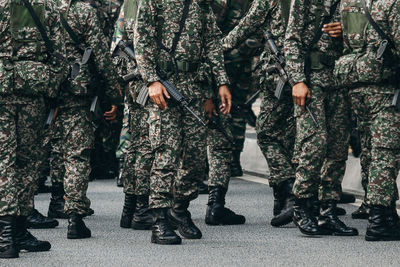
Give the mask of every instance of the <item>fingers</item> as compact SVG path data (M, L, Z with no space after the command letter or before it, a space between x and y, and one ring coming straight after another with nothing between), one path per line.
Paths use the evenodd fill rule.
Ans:
M170 98L170 96L167 90L164 86L162 86L163 93L169 100Z

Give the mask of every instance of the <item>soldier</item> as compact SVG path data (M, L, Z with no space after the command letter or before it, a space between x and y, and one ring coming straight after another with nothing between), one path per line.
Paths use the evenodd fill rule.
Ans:
M1 138L0 145L2 170L0 188L0 258L18 258L20 250L34 251L48 251L51 247L50 242L37 240L26 228L26 219L33 209L33 202L38 176L37 166L39 162L35 153L38 149L36 146L41 143L38 135L45 119L44 97L55 97L60 82L66 78L67 70L61 54L65 52L63 46L62 31L58 15L58 9L53 1L10 1L0 0L0 78Z
M262 69L262 73L260 85L263 91L263 95L260 112L257 122L257 139L259 146L267 161L270 173L269 180L269 184L273 188L274 202L274 217L271 221L272 226L280 226L292 222L293 206L294 197L292 193L292 189L294 181L294 167L292 163L293 150L295 135L295 122L293 114L293 102L290 96L286 93L280 101L274 95L278 77L272 73L267 73L267 70L273 68L275 64L272 53L266 43L264 51L260 58ZM244 41L249 35L253 34L259 29L267 30L271 32L278 48L282 51L285 32L289 15L290 4L290 0L273 1L254 0L247 15L240 22L223 40L224 45L224 49L232 49ZM286 92L290 91L290 88L285 87Z
M86 195L90 170L90 152L93 147L94 133L89 108L93 97L96 93L100 96L105 87L95 88L93 86L102 86L90 84L93 75L98 75L98 69L102 69L104 79L109 85L105 94L111 104L111 109L104 114L105 119L111 121L115 119L116 113L116 106L121 102L120 89L116 72L112 65L103 34L96 13L96 9L87 2L82 1L65 2L63 27L67 33L66 40L66 47L68 59L72 65L83 57L83 50L90 46L92 53L87 64L83 64L76 78L71 78L71 82L62 85L60 97L63 100L59 104L57 115L52 126L52 143L51 160L52 177L58 174L57 180L63 180L65 193L65 212L68 216L68 227L67 238L72 239L87 238L91 236L91 232L85 225L82 219L89 212L90 202ZM61 170L59 165L56 173L53 172L61 161Z
M296 165L295 180L293 191L295 197L294 216L293 220L303 234L310 235L329 234L349 236L358 235L357 229L346 226L337 216L336 209L337 202L340 198L340 188L345 169L348 152L349 125L349 106L346 89L336 89L332 73L335 59L341 55L341 32L340 23L327 23L337 20L339 1L308 1L294 0L291 4L289 19L285 37L284 50L287 66L287 70L294 84L292 91L293 98L296 104L294 113L296 120L296 137L293 161ZM313 200L318 194L319 202ZM306 106L311 112L305 112Z
M198 114L202 114L206 93L196 80L197 73L202 55L202 51L206 51L207 62L212 66L212 71L219 89L219 94L222 102L221 109L222 113L229 113L231 106L231 96L227 87L228 79L224 70L222 49L218 42L220 34L208 2L203 0L169 2L162 0L142 0L139 4L134 42L137 63L143 82L144 90L148 90L151 101L145 106L149 113L148 123L150 143L155 152L150 179L150 207L154 212L154 224L152 230L152 242L160 244L180 244L181 240L171 228L169 221L177 227L181 235L187 238L196 239L201 238L201 231L193 224L188 208L190 201L196 198L198 194L197 185L204 172L204 164L206 155L205 144L205 127L199 127L198 121L175 103L167 100L171 97L160 82L160 72L156 69L161 68L165 71L172 74L169 79L181 93L192 99L189 105ZM210 116L212 110L206 110Z
M334 74L342 85L351 87L349 95L356 115L362 139L362 149L361 164L367 177L366 182L368 182L366 199L369 207L369 222L365 237L366 241L392 240L400 240L399 218L396 209L396 201L398 197L396 180L399 169L398 163L400 147L400 114L395 106L398 99L394 98L395 90L398 92L400 44L400 3L396 0L373 0L365 1L343 0L340 9L343 28L344 46L344 55L336 61Z
M245 102L252 89L252 85L251 60L254 55L255 50L250 48L243 42L239 48L224 52L225 66L227 73L231 83L230 89L231 89L234 106L239 106ZM245 15L251 4L252 0L218 0L212 2L212 7L217 19L217 24L222 33L224 37L237 25L241 18ZM231 122L229 126L234 139L234 145L232 145L231 171L232 177L242 176L243 173L240 161L240 156L244 146L246 123L246 117L242 110L233 108L231 112Z

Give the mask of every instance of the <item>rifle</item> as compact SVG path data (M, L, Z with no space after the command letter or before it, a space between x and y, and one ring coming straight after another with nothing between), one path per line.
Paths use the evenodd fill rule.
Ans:
M279 79L274 95L279 101L282 97L283 91L287 83L292 89L295 84L294 82L287 73L285 69L285 59L283 55L278 48L275 42L272 34L268 30L263 33L267 41L267 44L275 62L274 66L268 69L268 72L272 72L274 71L279 75ZM306 109L310 116L316 128L319 128L319 125L311 111L306 102Z
M196 114L189 106L190 101L186 98L183 95L172 83L168 81L167 74L159 67L156 68L157 74L160 78L159 82L165 87L167 91L170 95L179 105L185 109L200 122L203 126L207 125L205 121ZM122 39L117 45L118 48L131 60L136 62L134 52L132 48L130 48L127 42ZM145 106L149 97L148 92L148 87L144 87L139 93L136 100L137 103L143 106ZM122 78L127 82L128 82L137 77L137 73L130 74L126 75Z

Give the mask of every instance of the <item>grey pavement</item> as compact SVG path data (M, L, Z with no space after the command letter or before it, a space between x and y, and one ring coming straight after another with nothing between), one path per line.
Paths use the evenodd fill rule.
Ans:
M50 230L31 230L37 237L50 241L52 245L51 251L38 253L20 253L20 259L0 260L0 266L168 266L334 266L400 266L400 242L389 242L367 243L364 239L366 221L352 220L349 215L342 217L344 221L360 230L360 237L305 237L291 224L284 228L274 228L269 225L272 214L272 191L267 185L233 178L227 198L227 206L247 217L246 225L236 226L205 226L204 219L207 197L203 195L193 202L190 208L195 222L203 232L203 238L199 240L184 240L181 246L163 246L150 243L150 232L119 228L119 221L123 198L122 189L116 187L114 181L107 180L91 182L88 195L96 214L85 220L92 232L93 238L82 240L66 240L67 221L60 219L60 226ZM36 206L41 212L46 213L49 201L49 194L40 194L36 199ZM349 213L355 210L355 205L343 205Z

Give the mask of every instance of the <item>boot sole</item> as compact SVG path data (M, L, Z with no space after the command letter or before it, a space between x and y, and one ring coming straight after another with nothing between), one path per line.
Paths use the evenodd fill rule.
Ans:
M8 259L11 258L19 258L19 253L17 249L13 248L6 252L0 253L0 258Z
M51 244L47 245L45 245L38 247L19 247L20 251L24 251L23 250L30 252L40 252L49 251L51 248Z
M162 245L178 245L182 243L182 240L180 239L175 241L165 240L160 240L152 236L151 239L151 243Z
M91 235L82 236L78 235L67 235L67 239L82 239L91 238Z
M293 219L293 222L300 231L303 234L309 236L316 236L325 235L319 231L317 232L309 232L305 231L299 227L299 226Z
M51 229L56 228L59 224L58 222L56 223L44 225L28 225L27 228L32 229Z
M365 240L368 241L372 242L385 241L396 241L400 240L400 238L391 238L381 237L377 237L373 236L365 235Z

